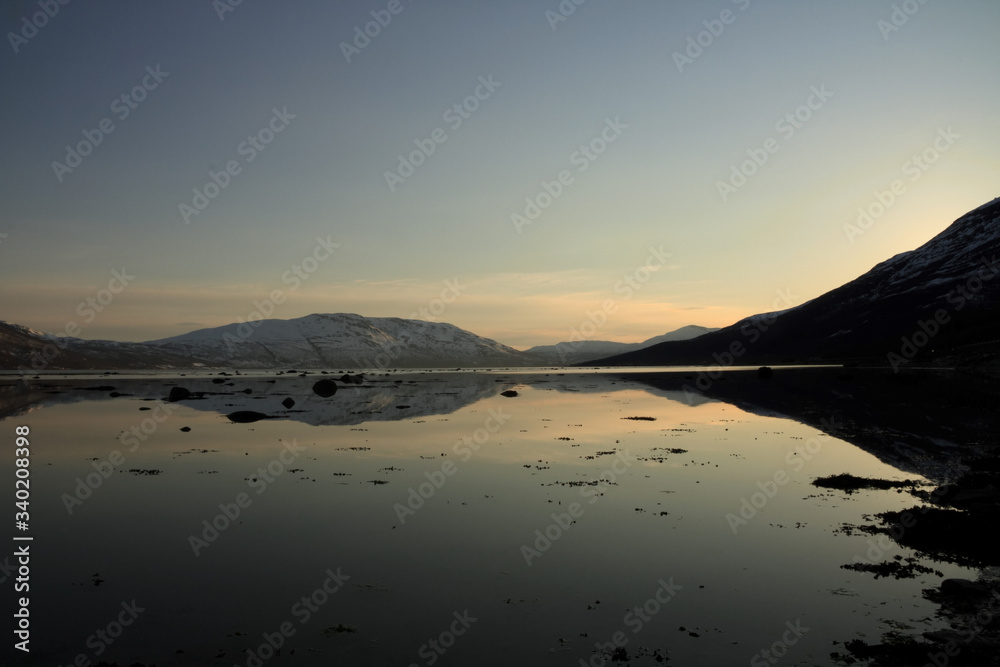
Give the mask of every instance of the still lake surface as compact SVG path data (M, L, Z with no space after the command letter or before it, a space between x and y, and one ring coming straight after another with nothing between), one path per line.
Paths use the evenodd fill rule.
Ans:
M941 583L936 573L909 579L876 578L840 566L869 558L872 538L844 533L841 525L860 523L865 514L901 509L914 505L913 496L895 491L845 493L814 487L815 478L845 472L864 477L918 480L849 443L782 416L751 414L724 402L658 389L619 373L580 372L380 373L367 376L362 385L343 384L335 374L46 377L7 385L1 429L13 449L15 426L29 425L31 442L31 658L5 648L11 664L70 665L82 655L91 662L159 665L601 665L615 648L631 665L833 665L829 654L856 636L876 640L893 629L911 634L943 627L920 590ZM310 390L318 379L336 377L337 394L323 399ZM926 562L945 576L975 578L975 572L950 564ZM226 414L253 410L276 418L236 424ZM173 386L206 393L199 399L164 401ZM895 543L878 560L915 556Z

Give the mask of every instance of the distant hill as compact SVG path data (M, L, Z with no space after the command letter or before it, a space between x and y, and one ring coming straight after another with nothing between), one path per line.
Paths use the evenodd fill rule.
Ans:
M996 365L1000 353L1000 197L964 215L920 248L894 256L852 281L790 310L755 315L692 340L662 343L600 360L600 365L758 364L844 362L873 362L898 368L913 363Z
M140 343L127 343L101 340L89 341L67 337L58 337L18 325L0 321L0 369L30 372L66 369L78 370L191 368L197 366L197 360L174 355L162 349Z
M554 345L535 346L524 352L537 357L546 364L556 365L577 364L584 363L609 356L642 349L663 342L690 339L719 329L689 325L638 343L627 343L585 340L561 342Z
M438 367L527 366L537 363L536 359L514 349L449 324L394 318L367 318L352 314L314 314L291 320L265 320L252 323L236 323L145 343L94 341L52 336L15 325L0 322L0 342L4 343L0 358L3 368L28 370L87 369L189 368L202 366L243 368L333 368L362 369Z

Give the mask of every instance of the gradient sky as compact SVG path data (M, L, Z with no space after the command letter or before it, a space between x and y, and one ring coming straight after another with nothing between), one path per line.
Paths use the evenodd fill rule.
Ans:
M552 29L559 2L400 0L400 12L348 62L342 47L390 1L246 0L221 16L212 2L70 2L25 41L11 38L39 8L36 2L8 0L0 19L5 37L0 56L0 318L57 334L74 321L82 338L155 339L247 318L276 289L285 297L272 316L288 319L319 311L405 317L433 307L439 319L519 348L564 340L609 299L616 308L593 338L634 342L689 324L724 326L748 314L793 306L854 278L884 259L922 244L964 213L1000 194L1000 4L994 0L898 1L895 31L893 0L663 2L588 0ZM447 139L392 192L384 176L439 127ZM187 224L179 208L233 159L241 171ZM539 217L518 231L511 219L565 169L573 179ZM70 172L57 175L53 165L107 117L115 128ZM864 233L849 239L845 229L897 179L899 195ZM239 146L271 123L274 108L295 116L251 162ZM724 201L717 185L738 165L770 145L767 161ZM476 91L481 76L499 84L458 127L443 114ZM168 75L123 119L120 99L157 67ZM601 136L608 119L627 125L583 171L578 149ZM317 251L317 237L340 245L303 280L287 273ZM122 268L134 278L100 312L87 306ZM720 26L691 61L679 68L675 55ZM670 254L668 263L650 274L643 271L652 247ZM435 304L449 281L458 279L460 297ZM815 88L833 95L803 110ZM926 152L935 162L922 169L907 161ZM777 122L799 110L798 128ZM638 276L637 289L622 287L625 276Z

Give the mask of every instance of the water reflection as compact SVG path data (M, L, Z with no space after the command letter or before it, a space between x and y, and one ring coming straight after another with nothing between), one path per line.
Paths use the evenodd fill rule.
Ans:
M26 423L32 430L33 658L40 664L69 664L77 655L129 664L411 664L599 664L603 649L645 665L667 654L675 664L731 664L748 661L793 626L810 628L787 647L789 663L828 664L831 644L865 632L876 637L890 622L933 631L943 626L919 590L940 580L936 575L886 581L839 567L868 550L867 535L841 535L840 527L866 513L904 509L914 500L893 491L841 494L811 487L813 478L850 471L868 477L911 478L867 451L806 423L753 412L791 411L775 386L726 402L709 390L692 397L683 384L627 375L500 374L370 376L363 385L343 385L327 400L310 392L317 376L230 378L231 387L205 377L44 380L0 391L4 429ZM133 601L143 609L112 643L94 638ZM225 414L249 409L279 417L250 424L233 424ZM175 408L147 434L141 424L160 404ZM182 386L205 397L164 403L172 386ZM967 569L938 563L943 576L970 576ZM894 554L909 558L914 552L894 544ZM815 405L806 401L803 410L813 419Z

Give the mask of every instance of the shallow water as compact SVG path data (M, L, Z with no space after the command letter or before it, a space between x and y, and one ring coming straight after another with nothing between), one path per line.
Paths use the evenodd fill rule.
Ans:
M93 378L80 386L110 385L125 396L109 398L110 389L62 392L35 385L23 413L0 421L12 448L17 424L31 428L31 656L39 664L69 665L76 659L187 665L381 665L604 664L596 645L620 646L635 664L657 664L656 653L677 665L772 664L758 654L768 648L784 664L830 665L834 643L902 628L909 634L940 627L920 591L941 581L935 574L893 581L839 567L874 554L879 561L913 553L893 543L886 550L837 529L870 513L910 507L914 498L894 491L829 492L810 485L819 476L848 472L861 476L913 480L853 445L786 418L754 415L726 403L653 389L622 375L549 373L408 374L371 377L324 400L308 390L318 376L229 377L232 387L201 378ZM175 403L161 401L174 385L221 394ZM225 413L252 409L278 418L233 424ZM929 563L945 576L975 576L954 565ZM289 396L297 402L290 411L280 405ZM142 611L122 612L132 600Z

